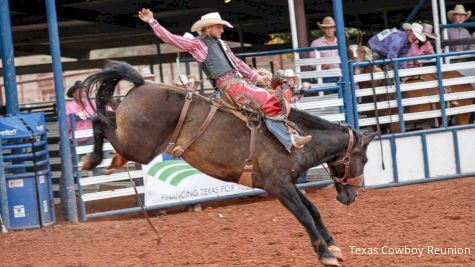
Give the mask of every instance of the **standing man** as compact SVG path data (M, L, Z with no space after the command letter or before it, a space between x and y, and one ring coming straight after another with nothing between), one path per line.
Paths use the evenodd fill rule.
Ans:
M337 44L337 39L335 35L336 29L336 25L333 18L331 16L326 16L322 21L322 23L318 22L317 24L323 33L323 36L311 42L311 47L315 47L336 46ZM330 50L323 50L319 51L321 58L328 57L337 57L339 56L337 48ZM332 64L323 64L321 69L325 70L339 68L339 64L336 63ZM338 81L339 77L323 77L323 83L333 83ZM315 57L315 53L316 52L312 51L308 53L311 58Z
M368 42L368 44L372 51L378 55L380 59L392 59L406 56L408 53L412 43L416 42L418 39L421 43L426 41L426 36L423 32L423 26L418 23L413 23L404 28L406 30L387 29L379 33L371 38ZM407 68L407 62L402 62L398 64L400 68ZM377 58L373 56L373 59L379 59Z
M456 5L454 9L448 11L447 16L450 22L457 24L461 24L468 20L471 15L471 11L466 11L464 5ZM451 39L471 38L469 31L465 28L460 27L458 28L447 28L448 35L448 39L453 40ZM450 46L450 52L456 52L469 50L470 44L464 45L458 45Z
M185 38L181 36L173 34L168 31L155 20L151 11L147 9L142 9L138 14L140 19L151 26L156 36L168 44L187 51L196 59L211 82L216 87L222 92L226 93L232 98L234 102L241 106L246 106L261 110L266 116L265 120L267 127L285 147L290 153L292 146L299 148L311 141L311 136L300 136L290 126L287 122L287 116L290 111L290 106L283 104L278 95L271 95L265 90L250 84L247 82L264 84L270 82L253 70L247 64L236 57L225 42L221 40L221 36L224 31L224 26L231 28L233 27L230 23L222 19L218 12L209 13L202 16L201 19L194 23L191 28L191 32L198 32L199 36L192 38Z

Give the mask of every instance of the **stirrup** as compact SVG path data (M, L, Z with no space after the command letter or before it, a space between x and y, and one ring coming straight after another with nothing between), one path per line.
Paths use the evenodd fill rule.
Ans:
M181 146L177 146L172 150L171 155L174 157L172 158L177 158L181 156L184 152L183 147Z

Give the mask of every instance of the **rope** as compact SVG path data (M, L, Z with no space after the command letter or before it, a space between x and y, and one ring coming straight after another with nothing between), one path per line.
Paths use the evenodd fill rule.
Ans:
M381 159L382 169L385 170L384 154L382 142L381 133L381 127L379 118L379 114L377 106L377 102L375 89L374 74L374 60L372 60L371 63L371 82L372 88L373 100L375 112L376 121L377 133L379 139L380 147Z
M128 164L127 165L127 171L129 178L130 181L132 185L138 202L141 209L142 213L146 219L148 223L156 235L157 237L157 244L160 244L161 238L161 237L158 231L154 225L153 224L144 207L144 205L140 197L137 189L132 177L131 177Z

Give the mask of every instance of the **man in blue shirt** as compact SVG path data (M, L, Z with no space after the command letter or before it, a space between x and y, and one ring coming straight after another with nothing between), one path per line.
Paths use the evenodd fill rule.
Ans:
M371 38L368 42L370 48L375 52L383 59L392 59L406 56L410 48L412 43L418 40L422 42L426 41L426 37L423 32L423 28L421 24L417 23L412 23L406 30L388 29L381 32ZM408 62L402 62L398 65L402 68L406 68Z

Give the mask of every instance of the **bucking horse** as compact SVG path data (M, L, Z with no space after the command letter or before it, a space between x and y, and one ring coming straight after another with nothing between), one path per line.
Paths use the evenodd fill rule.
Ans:
M339 260L343 260L342 254L330 232L326 227L316 206L299 191L295 184L300 174L312 167L327 163L336 189L338 202L349 205L356 200L359 188L362 184L363 169L367 161L366 151L369 143L374 137L373 133L357 131L346 125L333 123L300 110L292 109L289 115L289 120L295 123L302 133L313 135L312 142L289 153L263 125L257 132L257 140L253 159L252 186L263 189L276 198L294 215L307 231L312 245L321 263L328 266L340 266ZM92 169L102 161L102 148L104 139L109 140L118 155L112 162L117 167L131 160L145 165L166 149L174 132L186 99L189 95L181 88L146 81L133 67L123 62L113 62L109 67L85 80L85 89L89 98L96 97L97 115L93 122L94 140L94 150L84 162L83 169ZM205 131L183 152L182 156L186 162L206 174L226 182L237 182L242 172L244 163L249 152L250 130L247 124L224 108L219 108ZM194 93L176 143L186 143L193 137L205 120L212 106L212 100ZM134 86L113 111L106 110L106 106L113 104L113 96L117 83L122 80L130 81Z

